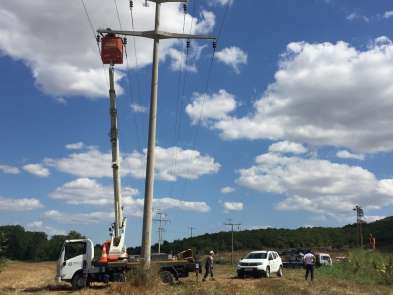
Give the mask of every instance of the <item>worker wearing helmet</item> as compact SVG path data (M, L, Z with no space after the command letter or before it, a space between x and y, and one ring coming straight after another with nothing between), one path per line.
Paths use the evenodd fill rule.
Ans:
M204 281L205 281L209 274L214 281L213 269L214 259L214 251L210 251L209 254L206 259L205 264L205 274L203 280Z

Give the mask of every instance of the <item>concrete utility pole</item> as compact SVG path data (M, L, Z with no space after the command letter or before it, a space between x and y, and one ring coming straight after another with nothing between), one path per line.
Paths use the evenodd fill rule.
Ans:
M234 227L237 226L238 228L242 225L239 223L232 223L232 221L230 220L226 223L225 224L226 226L230 226L231 228L231 263L233 266L233 259L234 257L233 258L234 246Z
M159 239L158 240L158 252L160 255L161 251L161 245L163 241L163 233L165 232L164 225L170 222L171 221L167 218L167 214L163 213L159 208L156 213L156 215L159 217L152 220L159 223L158 232Z
M353 209L355 211L356 211L357 229L357 238L360 248L363 248L363 240L362 223L364 222L362 219L363 216L364 218L364 210L358 205L356 205Z
M142 237L142 256L145 269L150 268L151 256L151 242L152 220L152 208L154 189L154 177L155 155L156 131L158 80L159 50L159 43L161 39L205 39L216 40L216 37L204 35L195 35L175 33L160 31L160 7L162 3L174 2L183 3L187 3L187 0L149 0L150 2L154 2L156 4L155 15L155 29L152 31L126 31L106 29L100 29L96 31L101 34L112 34L133 36L149 38L154 40L153 55L153 62L151 88L151 95L149 119L149 129L146 172L145 187L144 210Z
M189 225L190 234L190 238L194 237L193 236L193 230L197 228L190 226Z

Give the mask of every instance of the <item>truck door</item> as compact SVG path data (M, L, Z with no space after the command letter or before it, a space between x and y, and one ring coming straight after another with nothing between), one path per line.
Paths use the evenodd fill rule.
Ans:
M86 260L86 241L79 241L77 242L69 242L65 244L61 257L64 257L63 262L59 269L61 269L60 274L62 280L71 280L74 274L79 270L83 269L83 261Z

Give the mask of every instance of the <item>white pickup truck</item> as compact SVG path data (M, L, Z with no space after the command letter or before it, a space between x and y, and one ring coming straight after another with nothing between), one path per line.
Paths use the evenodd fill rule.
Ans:
M283 266L282 261L278 253L274 251L266 250L264 251L255 251L248 253L245 257L240 260L237 266L237 274L239 278L244 278L246 275L259 276L263 275L268 278L272 273L276 273L278 277L283 277Z

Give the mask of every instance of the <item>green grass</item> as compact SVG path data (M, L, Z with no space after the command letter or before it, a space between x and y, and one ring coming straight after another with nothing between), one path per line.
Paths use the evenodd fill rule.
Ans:
M336 263L331 267L324 267L318 270L319 274L340 279L350 280L360 284L376 285L378 284L389 285L393 285L393 255L385 255L375 251L375 252L363 250L355 250L350 253L347 262Z

